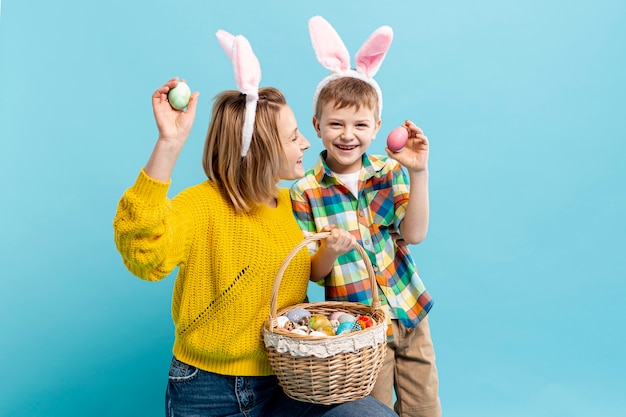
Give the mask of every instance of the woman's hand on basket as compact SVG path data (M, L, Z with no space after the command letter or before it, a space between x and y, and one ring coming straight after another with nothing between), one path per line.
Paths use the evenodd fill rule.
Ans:
M346 253L353 249L357 239L349 232L345 230L336 227L336 225L328 225L323 228L322 231L330 233L326 239L322 240L319 248L328 252L336 257Z

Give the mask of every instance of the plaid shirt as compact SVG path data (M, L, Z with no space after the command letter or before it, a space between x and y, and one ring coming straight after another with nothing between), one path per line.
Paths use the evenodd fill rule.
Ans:
M323 151L314 167L306 172L305 176L291 186L292 209L305 236L321 231L324 226L333 224L352 233L368 255L376 273L381 303L389 306L391 316L397 318L408 328L413 328L425 317L432 306L433 302L418 274L407 245L399 234L399 226L404 217L409 196L408 177L396 161L385 156L363 156L359 177L358 198L331 172L325 162L325 151ZM372 290L364 262L354 250L338 257L329 276L319 282L325 286L326 300L360 302L372 305ZM314 253L320 243L313 242L309 250Z

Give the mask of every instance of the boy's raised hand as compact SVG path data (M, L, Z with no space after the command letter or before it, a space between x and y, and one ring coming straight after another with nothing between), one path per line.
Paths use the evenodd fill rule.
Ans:
M394 152L386 148L387 155L396 160L408 170L414 172L422 171L427 169L428 165L429 142L422 129L409 120L406 120L404 125L407 129L409 133L408 141L402 150L398 152Z

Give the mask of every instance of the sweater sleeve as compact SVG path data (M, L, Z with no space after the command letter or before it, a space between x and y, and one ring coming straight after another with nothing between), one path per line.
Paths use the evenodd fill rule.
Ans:
M171 273L184 259L185 237L186 231L184 222L179 222L182 217L177 213L167 195L170 183L165 183L152 179L142 169L134 185L126 190L119 202L113 224L115 244L128 270L139 278L151 281L161 280Z

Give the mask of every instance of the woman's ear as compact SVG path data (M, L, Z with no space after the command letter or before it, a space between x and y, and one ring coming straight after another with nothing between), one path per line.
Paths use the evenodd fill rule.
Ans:
M313 126L317 134L317 138L321 138L321 133L320 129L319 122L316 117L317 116L313 116L312 121Z

